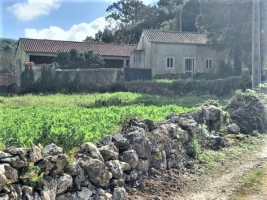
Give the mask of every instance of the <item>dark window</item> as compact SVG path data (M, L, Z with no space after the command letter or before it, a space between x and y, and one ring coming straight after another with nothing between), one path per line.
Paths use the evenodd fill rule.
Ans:
M167 57L166 60L167 61L166 65L169 69L170 66L170 68L174 67L174 57Z
M123 68L123 60L116 60L108 59L104 59L105 63L105 68Z
M36 64L50 64L54 62L54 58L56 57L48 56L40 56L30 55L30 62L34 62Z

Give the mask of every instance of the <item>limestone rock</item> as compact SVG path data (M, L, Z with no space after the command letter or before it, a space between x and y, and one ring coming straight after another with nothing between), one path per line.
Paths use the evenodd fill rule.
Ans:
M129 145L129 141L121 134L118 133L114 135L112 139L112 140L114 144L120 152L127 150Z
M48 156L43 159L37 163L36 164L41 170L41 171L45 173L45 175L56 175L61 174L66 164L67 158L65 154L57 154L59 155L49 156Z
M97 159L101 161L102 162L104 162L104 160L102 156L97 148L93 143L89 142L82 144L77 152L80 153L81 153L90 157L94 159Z
M28 162L23 160L20 160L22 159L18 156L14 156L16 157L11 157L5 158L0 160L0 162L5 163L9 163L13 168L20 169L23 167L28 166Z
M133 131L135 132L131 132L127 133L127 137L130 142L130 144L131 148L135 150L139 158L146 159L150 157L151 155L151 151L152 149L150 141L146 138L146 136L143 132L139 131Z
M102 147L98 149L102 156L105 161L112 160L117 160L118 158L118 150L116 146L112 143L109 144L104 146L102 146Z
M234 123L235 124L232 124L228 126L228 130L232 133L237 134L240 132L240 128Z
M86 156L84 156L79 158L79 163L80 165L83 169L86 174L88 174L89 177L88 177L91 182L99 185L103 187L107 187L109 185L109 181L112 177L113 176L109 173L108 169L104 163L97 159L93 159L93 158Z
M110 172L112 173L112 177L115 178L119 179L122 178L123 174L123 171L119 161L117 160L111 160L113 161L108 161L105 163L107 167L108 167Z
M62 176L57 179L57 195L64 193L69 189L67 188L71 188L72 186L72 178L71 176L67 174L63 174Z
M0 152L0 159L12 157L12 154L1 151Z
M2 179L7 179L3 182L14 183L18 182L19 178L18 180L18 171L10 166L9 164L0 164L0 174L5 176L2 177Z
M169 115L165 118L167 121L167 122L176 123L178 123L179 117L176 113L173 113Z
M92 195L92 191L89 189L85 187L83 187L82 186L81 191L77 192L76 197L77 200L89 200Z
M150 166L156 168L154 169L165 170L167 169L167 165L166 154L165 150L158 150L152 154L151 159Z
M32 162L34 163L42 159L42 156L40 148L37 146L33 146L35 147L30 148L28 152L28 162Z
M139 171L143 171L141 172L148 171L150 163L149 164L149 160L139 159L138 161L137 168L135 168Z
M125 189L121 187L118 187L114 189L112 200L126 200L128 197L128 195Z
M100 147L105 146L111 144L112 144L112 136L110 135L106 135L108 136L105 136L98 141L97 143L97 147L100 148Z
M57 145L53 143L51 144L50 144L44 147L42 151L42 155L45 156L54 155L63 154L63 150L62 148L57 146Z
M33 188L25 185L24 186L23 184L22 189L23 196L27 196L29 199L30 197L33 198L31 197L33 193Z
M57 189L57 180L49 176L45 176L43 180L44 185L43 190L43 194L41 197L42 198L43 195L43 198L44 199L45 199L49 197L50 200L54 200L56 199Z
M138 163L138 155L137 155L135 150L130 150L123 152L121 159L124 162L128 163L131 167L132 168L136 168Z

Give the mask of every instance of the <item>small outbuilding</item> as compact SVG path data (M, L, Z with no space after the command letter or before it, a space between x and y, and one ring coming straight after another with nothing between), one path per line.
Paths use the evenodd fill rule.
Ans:
M71 49L75 49L79 52L93 51L96 54L100 55L104 60L106 64L105 67L108 68L125 68L129 67L130 54L132 50L136 49L136 45L114 44L100 43L84 42L64 41L56 40L36 39L32 39L20 38L15 57L17 65L22 65L25 61L29 62L33 62L36 64L49 64L53 62L56 55L60 52L67 52L71 50Z
M220 60L226 59L226 56L222 53L211 49L207 42L207 38L206 34L203 34L191 32L176 32L153 30L144 30L142 34L136 49L131 52L130 65L131 68L151 69L153 76L159 75L170 74L184 74L189 78L193 77L197 73L209 72L216 73Z

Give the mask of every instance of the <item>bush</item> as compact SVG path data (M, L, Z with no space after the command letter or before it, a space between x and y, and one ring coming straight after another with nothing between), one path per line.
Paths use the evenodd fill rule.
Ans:
M227 106L225 110L229 112L231 120L235 123L240 127L242 133L247 134L253 134L253 131L258 131L262 133L266 130L267 123L266 116L266 108L261 96L254 91L250 90L246 90L246 92L242 92L241 90L237 91L232 99L228 105Z
M4 85L0 85L0 94L6 95L9 94L15 94L17 91L17 87L16 83L12 82L13 83L9 83Z
M33 89L34 83L34 74L31 66L25 66L25 68L23 72L21 73L20 78L20 89L22 93L27 93L33 91L34 87Z
M104 66L105 64L104 60L98 55L94 54L93 51L83 52L85 53L80 53L75 49L73 49L68 52L60 52L55 59L55 60L59 65L61 69L69 69L88 68L100 68Z
M112 85L105 91L110 92L131 92L148 94L155 95L164 95L168 96L177 95L200 95L209 94L221 96L229 95L233 94L236 90L240 89L244 91L245 90L251 87L251 81L250 76L244 76L240 77L229 77L225 79L207 80L195 80L189 79L183 80L179 79L172 82L148 81L119 82Z

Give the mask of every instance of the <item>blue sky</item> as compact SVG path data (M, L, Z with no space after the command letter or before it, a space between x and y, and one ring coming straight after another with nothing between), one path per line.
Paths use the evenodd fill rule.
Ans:
M1 13L0 18L0 37L18 39L22 37L32 38L64 40L81 41L85 39L87 35L93 37L98 30L103 30L107 25L114 26L114 22L107 22L105 19L106 11L105 13L106 8L117 0L0 0L0 9ZM152 3L157 0L144 0L145 5L146 4Z

